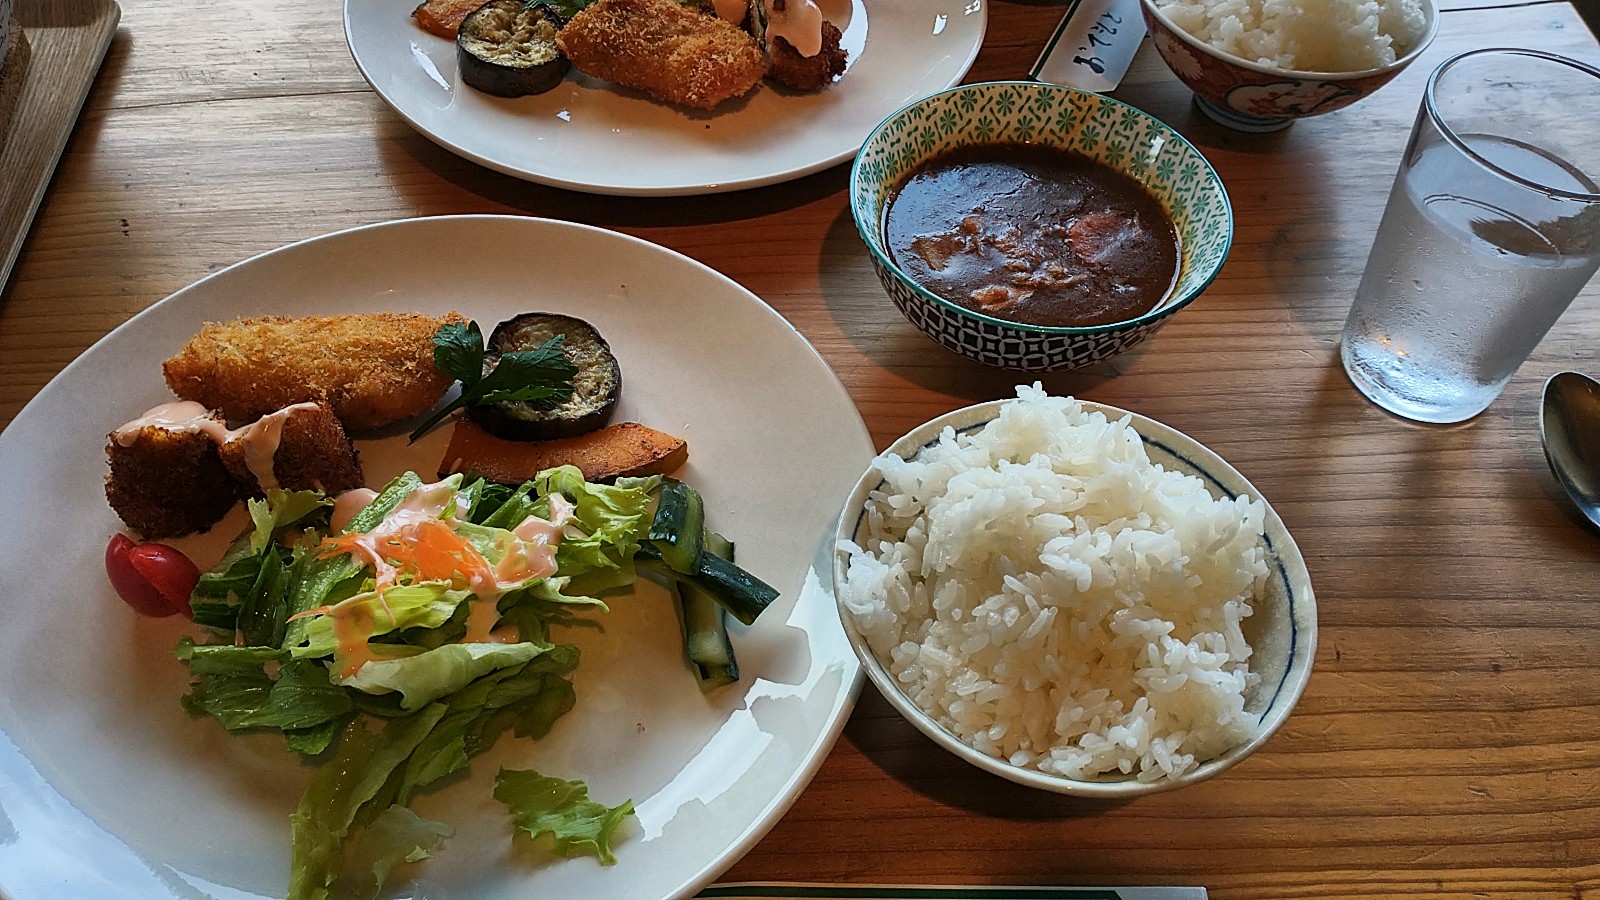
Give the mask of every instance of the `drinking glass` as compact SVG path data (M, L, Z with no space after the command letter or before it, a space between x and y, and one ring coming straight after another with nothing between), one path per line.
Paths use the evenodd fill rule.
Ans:
M1432 74L1342 337L1341 360L1353 384L1377 405L1411 420L1436 423L1463 422L1486 409L1600 265L1600 68L1544 52L1494 48L1463 53L1445 62Z

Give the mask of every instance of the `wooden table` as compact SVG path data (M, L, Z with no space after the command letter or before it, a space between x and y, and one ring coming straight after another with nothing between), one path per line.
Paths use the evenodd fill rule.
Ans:
M1267 137L1242 136L1211 125L1148 50L1119 95L1183 130L1222 172L1239 222L1232 257L1206 295L1138 350L1091 371L1043 378L1047 388L1141 411L1207 442L1263 489L1299 540L1318 590L1322 632L1315 674L1293 718L1260 753L1208 784L1111 807L1018 789L956 761L903 723L869 685L839 744L793 809L726 879L1075 884L1205 884L1216 898L1383 897L1600 898L1600 542L1576 520L1544 466L1535 423L1541 381L1560 368L1599 369L1600 283L1590 285L1487 414L1461 428L1414 427L1376 410L1353 390L1337 364L1336 343L1428 71L1451 53L1491 44L1527 46L1597 58L1600 49L1568 4L1470 2L1445 13L1439 39L1420 62L1370 101ZM847 385L880 448L912 426L956 406L1007 395L1018 377L972 365L932 344L893 310L872 274L845 205L845 165L786 185L726 196L664 200L599 198L523 183L461 161L409 129L361 81L342 40L339 5L328 0L127 3L122 26L0 306L0 424L87 346L137 311L209 272L271 247L338 228L406 216L495 211L557 217L623 230L686 253L728 274L771 303L816 345ZM971 80L1022 77L1063 11L1058 3L993 1L989 34Z

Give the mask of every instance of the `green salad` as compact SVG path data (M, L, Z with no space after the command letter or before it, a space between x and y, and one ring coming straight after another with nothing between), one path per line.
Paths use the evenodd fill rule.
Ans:
M394 865L426 859L453 832L449 825L421 819L408 806L420 790L466 765L507 730L520 737L541 738L577 700L569 677L579 663L577 647L553 642L550 625L607 609L600 596L634 583L639 567L655 573L676 590L685 626L685 651L706 689L738 679L724 609L749 622L777 593L732 564L732 544L705 530L699 495L682 483L656 477L588 484L576 468L562 466L516 488L454 476L432 485L407 472L373 495L332 499L319 493L273 491L248 505L253 525L200 580L190 599L195 621L211 630L207 641L182 640L176 652L194 677L182 703L191 714L215 718L228 731L275 729L290 749L322 764L292 817L290 900L376 896ZM609 806L590 799L584 783L504 768L496 776L493 796L508 808L510 824L535 839L548 835L557 853L614 861L611 839L632 803Z

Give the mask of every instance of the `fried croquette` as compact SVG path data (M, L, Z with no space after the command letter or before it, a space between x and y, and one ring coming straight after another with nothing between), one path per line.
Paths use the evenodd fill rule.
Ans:
M376 428L416 416L432 407L455 381L434 367L432 337L445 322L465 320L453 313L444 318L404 313L374 313L319 317L263 317L208 324L162 366L166 382L176 395L221 411L229 421L249 422L297 402L326 400L346 428L356 430Z
M203 530L218 522L240 497L239 487L223 465L213 436L198 428L178 428L156 424L140 424L151 420L147 417L128 424L109 435L106 450L109 469L104 488L111 507L127 525L149 540L175 537ZM208 430L222 431L225 427L221 419L201 409L191 422Z
M601 0L577 13L558 35L557 44L576 68L587 75L643 91L667 103L708 110L750 91L766 73L766 62L756 39L734 25L680 5L674 0Z
M330 496L363 486L364 482L357 452L327 402L307 402L293 405L267 415L250 425L232 432L219 449L222 462L247 495L262 496L267 489L318 490Z
M837 77L843 75L847 67L847 53L839 47L843 35L831 21L823 21L821 50L814 56L804 57L783 37L777 37L768 44L769 61L765 77L794 90L805 91L817 91L829 85Z

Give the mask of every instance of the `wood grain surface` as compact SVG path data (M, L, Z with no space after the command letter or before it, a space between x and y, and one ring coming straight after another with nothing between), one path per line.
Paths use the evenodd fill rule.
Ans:
M120 12L114 0L54 0L48 3L24 4L19 24L32 50L21 77L11 126L0 134L0 171L4 178L0 199L0 288L4 285L33 216L46 191L57 160L71 135L79 112L113 36Z
M1226 181L1238 222L1234 252L1209 292L1138 349L1097 369L1043 378L1049 389L1133 409L1205 441L1251 479L1275 505L1306 555L1322 611L1317 669L1294 716L1262 752L1204 785L1111 807L1027 791L964 766L906 726L868 686L838 745L794 807L726 879L1029 884L1203 884L1220 900L1299 898L1600 898L1600 543L1566 506L1542 459L1535 418L1541 381L1559 369L1599 370L1600 284L1590 285L1486 414L1460 428L1415 427L1382 413L1353 391L1337 363L1336 344L1428 72L1450 54L1474 47L1515 44L1600 59L1600 47L1564 2L1448 10L1436 43L1416 65L1368 101L1271 136L1244 136L1212 125L1148 50L1119 96L1175 125L1211 159ZM592 197L520 182L458 159L412 131L365 86L346 51L335 1L132 3L0 305L0 422L8 421L63 365L130 315L203 275L265 249L334 229L404 216L493 211L557 217L618 229L672 247L727 273L772 304L815 344L845 382L880 447L932 415L1008 394L1018 377L968 363L931 343L896 313L874 278L844 202L845 165L781 186L716 197L665 200ZM1063 12L1058 3L992 2L990 32L970 80L1022 77Z

